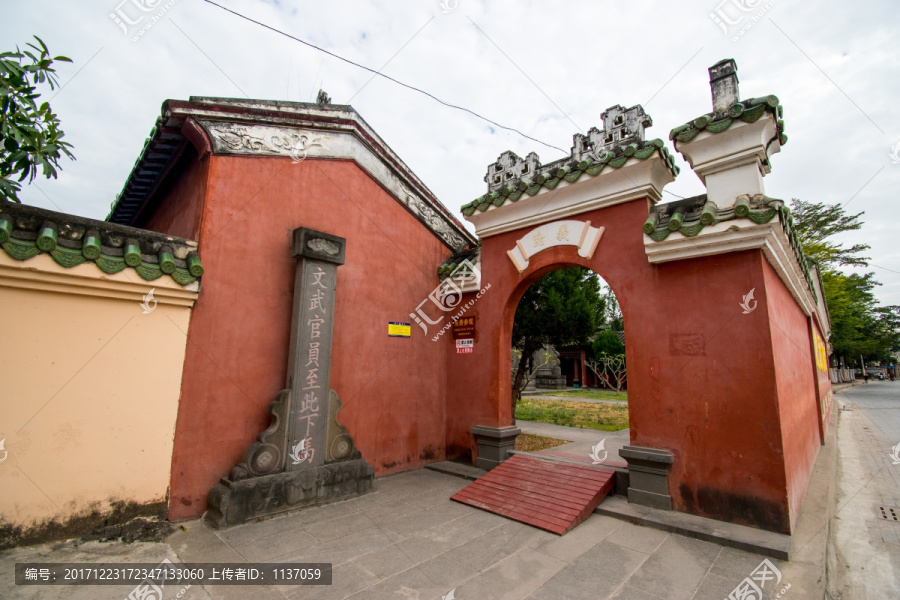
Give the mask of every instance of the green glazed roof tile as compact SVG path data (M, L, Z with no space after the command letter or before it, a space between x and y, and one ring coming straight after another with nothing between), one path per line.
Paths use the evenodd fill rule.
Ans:
M673 202L655 205L651 210L647 220L643 226L643 233L649 236L652 241L660 243L676 231L686 237L698 236L704 228L725 221L740 219L746 219L758 224L768 223L777 218L789 240L796 259L803 273L813 297L818 301L814 285L810 259L805 255L794 227L790 211L782 200L768 197L761 194L750 196L746 195L738 196L733 206L725 209L718 209L705 194Z
M194 243L183 239L112 223L99 221L2 200L0 204L0 248L13 258L24 261L43 253L48 254L59 265L68 268L92 261L104 273L112 274L131 268L144 280L151 281L166 275L163 269L172 270L167 275L181 285L187 285L199 279L204 271ZM135 246L133 265L126 262L126 247ZM165 259L161 269L160 256Z
M782 145L786 143L787 137L784 133L783 110L777 97L772 95L762 97L746 99L733 104L728 110L726 116L716 119L716 113L708 113L672 129L669 135L669 139L678 142L688 142L698 135L702 131L708 131L712 133L719 133L726 130L737 121L752 123L758 120L766 112L771 112L776 119L776 132Z

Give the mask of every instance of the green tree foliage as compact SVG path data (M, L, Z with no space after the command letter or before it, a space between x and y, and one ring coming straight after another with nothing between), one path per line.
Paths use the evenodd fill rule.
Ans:
M841 205L830 205L823 203L811 203L792 198L791 209L799 237L805 254L817 261L822 271L829 270L845 266L868 266L868 258L861 254L871 248L867 244L856 244L846 249L843 244L834 242L831 238L837 234L861 229L863 223L860 219L866 213L862 212L848 216Z
M589 343L604 320L605 302L601 295L599 278L590 270L578 267L558 269L546 275L534 283L524 294L518 305L514 321L512 342L515 349L520 352L522 357L517 368L513 386L513 408L517 404L530 359L537 350L547 344L556 346L583 345Z
M900 306L879 306L874 294L875 287L879 285L872 273L861 274L843 272L841 267L867 267L869 258L862 254L870 248L867 244L858 244L848 247L834 241L834 236L849 231L859 230L863 224L861 220L864 212L851 215L846 214L842 206L805 202L794 199L791 206L796 228L805 253L816 261L819 267L832 329L830 340L833 348L833 356L844 358L846 364L855 364L861 355L867 360L893 363L892 353L900 351Z
M71 145L61 139L65 135L59 126L59 119L52 111L48 102L38 103L40 96L36 86L47 83L52 91L58 84L53 66L54 62L72 62L69 58L62 56L51 57L44 42L35 36L38 45L29 43L24 51L6 52L0 53L0 197L17 202L22 180L27 179L30 184L40 170L46 178L56 177L62 154L74 159L69 149Z
M604 356L624 355L625 351L625 347L616 332L612 330L603 330L598 333L592 344L592 349L597 360Z

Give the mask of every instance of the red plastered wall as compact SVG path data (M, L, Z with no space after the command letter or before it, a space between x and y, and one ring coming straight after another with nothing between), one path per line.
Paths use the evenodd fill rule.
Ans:
M295 264L290 255L292 230L302 226L347 238L346 261L338 270L330 385L344 402L338 420L346 426L366 460L381 474L413 468L445 457L445 403L440 383L446 380L446 342L434 343L414 327L411 338L388 338L388 321L409 321L409 315L437 284L436 268L452 253L429 230L353 162L309 159L294 165L289 158L211 156L199 238L205 272L190 326L173 455L169 513L172 520L199 517L206 508L207 493L241 459L244 451L269 422L267 406L285 386ZM187 194L173 194L160 208L160 225L190 220L198 200L178 203Z
M580 258L575 247L553 247L532 257L526 271L519 275L506 254L529 229L496 235L482 240L482 284L492 286L476 304L481 336L472 355L458 355L448 347L447 432L448 454L461 455L472 446L469 430L475 425L505 426L512 423L510 400L511 331L516 305L527 287L542 275L563 266L585 266L600 274L615 291L624 315L629 384L629 410L632 445L666 449L675 455L669 474L669 489L676 510L777 531L789 531L790 519L778 394L792 391L778 380L766 299L766 264L761 251L756 250L650 265L644 251L641 227L648 213L645 199L570 217L607 228L591 260ZM759 307L746 315L739 304L753 288ZM798 431L808 428L808 416L802 411L794 415Z

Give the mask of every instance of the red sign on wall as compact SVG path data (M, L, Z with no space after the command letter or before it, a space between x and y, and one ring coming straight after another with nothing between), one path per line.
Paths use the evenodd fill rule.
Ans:
M471 339L460 339L456 340L456 349L457 353L473 353L474 344L474 340L470 338Z
M474 339L475 335L475 316L469 316L458 319L452 326L452 336L454 340L467 339Z

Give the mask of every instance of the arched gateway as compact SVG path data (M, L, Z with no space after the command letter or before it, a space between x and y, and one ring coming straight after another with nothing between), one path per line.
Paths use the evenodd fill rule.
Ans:
M523 159L507 151L487 171L488 193L462 208L481 238L479 290L489 286L466 314L477 317L479 356L451 355L449 371L466 375L450 378L448 392L448 454L463 453L474 435L480 465L490 469L506 458L518 432L511 411L511 335L517 303L536 279L561 266L589 267L607 281L619 299L628 334L626 348L629 388L630 445L620 452L630 470L629 502L672 509L780 532L792 531L831 409L831 385L823 355L829 327L817 271L799 247L785 203L765 196L762 179L770 170L770 158L785 142L781 109L774 95L740 101L735 63L729 59L709 68L714 111L671 131L670 138L706 186L707 194L657 206L664 186L673 181L678 171L662 140L644 140L644 129L653 123L640 106L610 108L602 114L603 129L575 135L570 157L542 166L534 152Z

